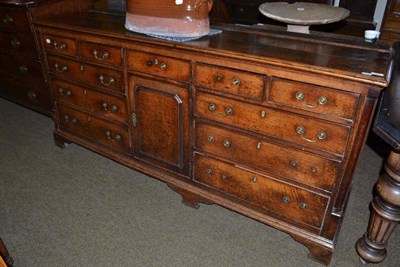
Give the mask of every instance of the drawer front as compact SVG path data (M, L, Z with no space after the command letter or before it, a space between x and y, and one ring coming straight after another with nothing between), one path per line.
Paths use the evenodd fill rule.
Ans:
M57 101L78 106L88 111L92 112L110 119L118 121L122 123L127 123L127 111L125 98L113 96L100 92L90 89L75 85L56 79L51 81L51 86L53 91L53 95Z
M331 115L341 117L348 119L352 119L354 118L359 96L356 94L344 93L331 89L310 85L278 79L273 80L268 100L280 104L310 111L318 113Z
M347 142L350 129L351 128L297 115L293 113L285 112L243 102L225 98L199 91L197 91L195 112L198 115L235 126L261 133L292 142L311 147L325 150L340 154L344 152Z
M0 30L15 31L31 31L29 22L26 11L24 8L7 8L3 7L1 8L0 9Z
M325 214L329 198L289 185L267 177L221 161L218 161L209 157L204 157L196 154L195 161L195 174L194 179L199 182L229 194L273 212L288 219L301 222L317 228L321 227Z
M80 55L83 59L88 60L99 63L108 64L118 66L122 66L122 48L86 42L80 42L79 51L80 49Z
M29 84L12 79L7 79L7 77L2 77L0 74L0 93L6 97L30 106L37 107L43 110L50 112L52 109L49 90L45 84L35 83L29 83Z
M228 130L220 127L196 123L196 147L206 152L230 159L244 164L263 169L271 173L281 175L308 185L331 191L336 179L339 164L321 157L284 146L275 144L243 134Z
M63 37L44 34L43 37L43 45L46 50L49 51L55 52L61 54L73 56L76 56L77 52L77 47L76 42L74 39Z
M233 94L240 95L261 100L262 100L264 93L264 76L247 72L235 70L219 67L201 64L197 64L195 68L195 84L201 86Z
M61 128L66 129L74 133L90 139L104 145L127 154L131 154L131 150L129 144L128 130L123 127L99 118L88 113L76 110L58 103L57 107L58 109L58 114Z
M131 70L143 72L163 77L184 81L190 81L191 72L190 71L190 62L174 58L168 57L131 50L129 50L127 54L128 54L128 66Z
M124 88L122 86L122 73L118 71L107 68L104 68L83 63L76 61L54 56L48 56L49 71L54 74L60 76L67 78L72 81L75 80L79 81L84 82L90 85L102 87L102 88L115 91L124 91Z
M21 57L12 55L0 55L0 71L4 71L4 72L18 77L18 79L25 79L37 82L45 82L44 74L42 70L42 66L40 61L32 59L27 58L22 56Z
M38 56L35 43L33 38L31 35L12 33L4 32L0 32L0 48L2 52L8 53L19 54L23 54L31 58L38 58Z

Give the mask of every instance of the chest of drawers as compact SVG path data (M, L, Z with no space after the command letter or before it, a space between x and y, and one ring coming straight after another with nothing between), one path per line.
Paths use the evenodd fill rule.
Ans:
M215 25L222 30L221 34L185 43L168 42L125 31L123 25L124 17L95 13L85 13L78 16L39 20L35 21L49 74L55 110L55 142L60 146L73 142L165 182L168 186L182 195L184 203L197 208L200 203L217 204L240 213L287 233L310 249L310 256L320 262L328 264L332 256L350 191L353 171L363 145L377 98L380 92L387 84L386 77L391 55L388 47L298 35L291 33L275 33L225 25ZM382 73L378 76L366 75L366 72Z
M82 11L88 9L91 5L92 0L54 0L50 1L38 0L2 0L0 3L0 96L1 96L33 109L47 115L51 115L52 108L47 80L42 65L42 57L39 51L35 30L32 25L32 19L39 17L45 17L51 15Z

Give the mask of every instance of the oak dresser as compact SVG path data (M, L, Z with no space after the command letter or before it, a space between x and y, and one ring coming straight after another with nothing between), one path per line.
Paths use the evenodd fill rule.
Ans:
M0 0L0 96L11 100L47 115L50 116L52 111L52 106L50 98L49 90L42 65L42 58L39 52L35 31L32 25L32 20L36 18L81 11L89 9L92 5L92 0Z
M54 107L55 143L60 146L73 142L162 181L182 195L184 203L197 208L200 203L217 204L285 232L309 248L311 258L329 265L338 236L351 186L353 172L363 146L375 105L381 90L387 86L387 76L392 54L387 46L351 40L338 40L331 37L318 37L231 25L212 25L222 33L183 43L158 39L127 31L124 27L124 16L92 12L35 21L45 59L46 70L49 76Z

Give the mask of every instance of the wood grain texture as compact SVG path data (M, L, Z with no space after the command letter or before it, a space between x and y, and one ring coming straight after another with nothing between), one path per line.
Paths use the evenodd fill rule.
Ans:
M4 73L3 77L8 76L4 82L8 85L0 87L0 95L15 102L40 112L48 116L52 113L52 104L50 101L50 93L46 75L43 69L42 62L42 54L38 45L37 35L32 23L32 18L40 18L78 12L86 10L92 6L92 0L0 0L0 46L1 50L0 69L0 73ZM23 83L23 87L18 85ZM19 80L19 84L15 80Z
M123 16L89 12L70 16L36 20L36 26L44 48L46 35L71 41L77 46L76 53L67 54L55 49L44 49L56 107L54 135L58 145L73 142L167 183L175 191L181 194L184 203L197 209L201 203L220 205L290 234L295 239L309 248L311 257L327 265L332 256L345 209L356 161L360 155L379 93L386 85L391 53L388 46L377 44L366 44L362 40L303 35L230 25L216 25L222 33L183 43L164 41L125 30ZM118 91L96 81L96 74L118 74ZM93 57L93 48L102 55L110 48L121 55L122 60L108 63ZM122 113L110 113L103 108L102 101L118 104ZM69 66L70 72L60 73L55 66L55 61ZM383 73L380 75L364 75L364 71ZM295 96L298 92L304 93L304 99ZM327 99L320 101L321 95Z

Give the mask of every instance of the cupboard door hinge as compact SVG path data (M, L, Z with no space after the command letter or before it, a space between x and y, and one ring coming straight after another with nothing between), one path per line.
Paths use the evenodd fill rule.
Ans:
M133 112L132 115L132 122L134 127L138 126L137 125L137 118L136 113Z

